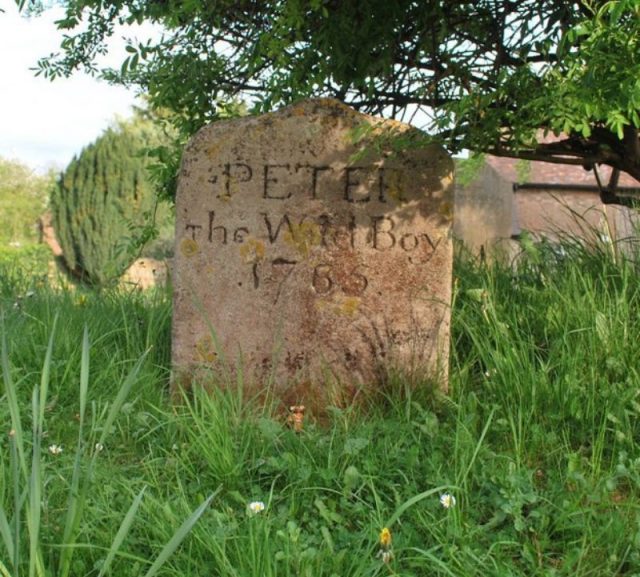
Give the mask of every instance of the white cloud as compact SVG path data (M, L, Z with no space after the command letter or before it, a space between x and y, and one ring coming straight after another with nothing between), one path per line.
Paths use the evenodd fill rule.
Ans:
M61 15L60 7L47 11L42 16L28 19L20 16L12 0L0 0L0 7L6 11L0 14L0 157L19 160L40 171L52 165L63 169L75 154L98 137L117 116L130 116L135 94L121 87L114 87L80 73L68 79L59 78L52 82L41 77L35 77L33 69L38 59L58 50L60 35L53 22Z

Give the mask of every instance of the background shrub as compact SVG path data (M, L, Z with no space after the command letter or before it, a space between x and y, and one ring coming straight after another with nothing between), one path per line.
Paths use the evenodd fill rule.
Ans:
M52 194L51 203L57 237L61 245L67 267L78 278L91 285L103 285L119 277L137 256L141 248L155 233L155 229L150 222L155 211L156 194L147 172L148 159L145 151L161 141L161 134L152 122L138 117L130 121L122 122L111 128L74 158L61 176Z

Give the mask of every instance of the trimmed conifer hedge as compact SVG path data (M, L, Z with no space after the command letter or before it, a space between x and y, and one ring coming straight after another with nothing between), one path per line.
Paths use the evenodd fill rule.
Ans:
M51 197L54 227L63 252L64 261L73 275L90 285L104 285L118 278L136 257L136 232L143 229L154 206L155 192L147 171L148 160L144 151L158 142L158 131L151 122L138 118L132 121L121 122L105 131L96 141L82 150L61 175Z

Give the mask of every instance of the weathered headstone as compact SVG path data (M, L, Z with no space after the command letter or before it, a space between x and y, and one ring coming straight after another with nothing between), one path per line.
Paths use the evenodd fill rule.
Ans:
M399 371L409 379L432 375L446 388L450 312L452 251L450 236L453 186L451 160L439 146L410 147L413 129L406 125L365 116L333 100L311 100L259 117L219 122L202 129L189 143L183 157L177 197L177 227L174 277L173 358L175 388L221 370L235 372L241 365L244 381L258 387L270 385L283 402L316 406L349 400L362 385L376 385L387 371ZM396 154L383 151L385 145L402 137L407 141Z

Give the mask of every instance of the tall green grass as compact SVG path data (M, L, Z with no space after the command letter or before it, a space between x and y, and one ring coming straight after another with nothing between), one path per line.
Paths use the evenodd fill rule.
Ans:
M399 379L361 406L331 408L322 422L309 415L303 433L295 434L279 416L278 405L266 408L225 387L205 394L197 388L174 406L168 400L170 306L166 294L58 292L43 288L13 307L17 295L2 293L6 342L0 416L10 429L21 419L22 433L0 439L0 503L7 523L0 521L3 569L14 577L15 565L26 575L49 567L49 574L138 576L154 569L153 559L163 559L157 575L242 577L267 576L586 576L640 574L640 377L639 277L637 263L605 245L586 246L566 238L561 248L548 243L528 244L516 264L485 264L459 257L455 263L450 394L446 397L427 384L412 391ZM383 526L392 532L390 551L378 542ZM455 498L455 506L444 509L439 497L447 492ZM247 507L252 501L263 501L265 510L253 514ZM53 456L46 448L61 444L64 452Z
M85 327L82 341L78 413L78 436L68 488L61 539L53 545L44 543L41 527L43 516L47 511L46 501L48 481L43 473L45 465L45 411L48 397L54 341L58 316L54 320L41 372L41 381L32 388L31 413L32 434L29 439L23 426L23 417L10 365L4 318L0 316L0 358L5 396L10 414L9 455L11 506L5 508L0 503L0 533L8 562L0 564L0 570L5 577L27 574L31 577L53 575L64 577L76 574L76 566L72 562L77 549L86 545L79 542L80 526L94 483L95 473L99 457L111 435L116 420L145 360L146 354L140 357L122 383L115 398L104 411L105 419L94 419L90 431L85 434L89 377L89 357L90 349L88 332ZM213 493L204 502L168 539L155 560L145 573L145 577L154 576L180 544L212 501ZM144 487L137 495L124 517L100 567L99 576L106 574L130 531L143 498ZM57 457L63 450L61 446L52 443L48 452Z

